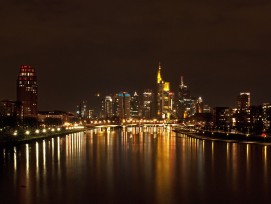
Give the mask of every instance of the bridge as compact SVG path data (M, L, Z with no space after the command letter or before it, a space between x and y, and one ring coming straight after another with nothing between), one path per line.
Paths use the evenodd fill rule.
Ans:
M90 128L106 128L129 127L165 127L177 126L177 122L176 120L172 121L160 120L144 120L140 119L142 120L127 120L120 122L113 121L107 120L98 120L90 121L90 123L86 124L85 123L85 127Z

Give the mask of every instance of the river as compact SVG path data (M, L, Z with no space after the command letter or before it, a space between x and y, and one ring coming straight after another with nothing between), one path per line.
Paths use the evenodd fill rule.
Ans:
M191 138L181 134L177 135L170 130L165 129L141 128L133 128L105 130L101 131L97 129L86 132L77 133L22 145L10 148L1 149L0 156L0 203L87 203L262 203L271 201L271 146L251 144L233 143L200 140Z

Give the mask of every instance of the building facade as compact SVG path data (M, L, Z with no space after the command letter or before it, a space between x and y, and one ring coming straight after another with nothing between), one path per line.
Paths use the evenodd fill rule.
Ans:
M195 98L191 96L190 90L189 89L187 85L185 85L183 78L183 76L181 76L181 82L178 88L178 92L177 107L177 117L182 120L183 120L195 114L196 112L196 107Z
M237 109L235 113L236 127L237 130L243 132L249 132L251 128L252 123L251 118L251 112L250 114L251 108L251 103L250 105L251 96L249 92L241 92L240 95L237 96Z
M229 131L231 127L231 111L229 107L215 107L213 110L213 120L214 128L217 129L227 131Z
M106 96L104 102L104 117L107 118L111 118L113 115L113 101L111 96Z
M77 112L76 110L77 115L79 118L83 118L83 119L87 118L88 113L87 110L87 101L81 101L79 105L77 107Z
M28 66L24 65L20 67L20 69L17 81L17 101L21 103L22 105L22 111L21 113L22 117L32 117L36 118L37 117L38 109L38 90L37 77L36 72L34 67Z
M136 91L132 97L131 96L130 107L131 108L130 113L132 118L139 118L141 114L140 113L140 99L138 94L137 93Z
M170 82L167 82L163 81L161 73L161 66L159 63L159 66L157 74L157 83L156 102L156 114L157 118L169 119L172 113L173 109L173 96L174 96L173 92L170 91Z
M129 119L130 117L130 101L131 97L129 93L125 92L120 92L122 93L117 94L116 100L117 104L116 103L117 107L116 108L117 116L123 119Z
M142 118L149 119L150 119L154 117L154 95L152 91L153 90L147 89L143 91L142 100Z

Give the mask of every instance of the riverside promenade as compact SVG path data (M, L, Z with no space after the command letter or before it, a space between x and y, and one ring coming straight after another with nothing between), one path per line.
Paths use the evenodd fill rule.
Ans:
M87 129L85 128L72 129L66 128L50 128L48 129L44 129L38 130L40 129L30 130L18 131L14 131L11 133L6 134L2 134L0 137L0 148L15 146L22 144L28 143L45 139L53 138L54 137L63 136L69 134L85 131Z
M245 134L241 133L235 133L219 131L215 131L197 130L190 130L182 128L174 128L176 129L172 130L178 134L183 134L188 136L189 137L205 140L219 141L223 142L242 143L251 143L267 145L271 145L271 137L266 135Z

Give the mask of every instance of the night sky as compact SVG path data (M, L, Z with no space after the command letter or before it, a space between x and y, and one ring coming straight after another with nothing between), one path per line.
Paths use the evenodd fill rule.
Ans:
M95 93L100 92L106 94L122 91L141 91L146 88L155 89L156 76L159 60L162 66L162 75L165 81L170 81L172 90L175 91L181 74L194 95L203 97L204 101L212 106L233 106L240 91L250 91L252 95L252 104L259 104L266 102L271 102L270 84L271 68L271 0L174 0L170 1L154 0L43 0L0 0L0 64L1 68L0 83L0 99L16 99L16 80L20 65L25 64L36 67L39 87L39 110L52 110L56 109L74 111L79 101L87 99L90 104Z

